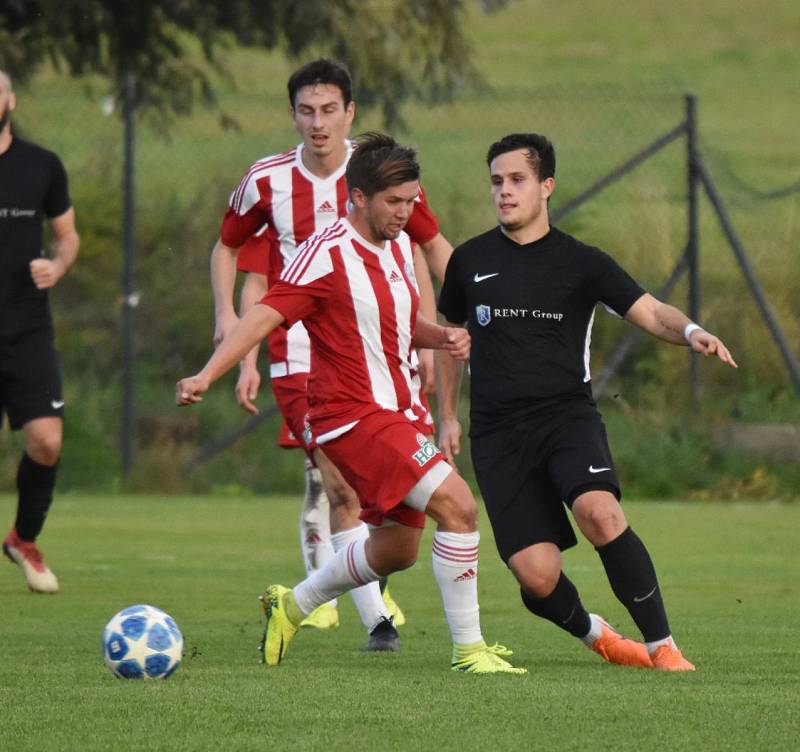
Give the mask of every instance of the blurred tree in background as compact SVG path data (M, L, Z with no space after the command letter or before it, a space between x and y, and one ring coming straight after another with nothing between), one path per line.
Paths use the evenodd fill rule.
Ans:
M208 66L225 75L224 53L232 44L267 49L281 48L291 58L312 54L330 54L359 72L359 100L363 105L380 107L387 127L400 125L402 104L410 98L442 98L465 86L479 84L482 80L471 60L471 50L462 30L465 1L461 0L225 0L10 0L0 5L0 66L21 78L29 76L46 60L65 66L72 75L100 74L111 83L115 97L120 98L125 78L132 75L137 79L137 107L146 109L165 124L171 116L189 113L198 99L211 104L216 98L208 74ZM506 5L509 0L475 0L487 13Z

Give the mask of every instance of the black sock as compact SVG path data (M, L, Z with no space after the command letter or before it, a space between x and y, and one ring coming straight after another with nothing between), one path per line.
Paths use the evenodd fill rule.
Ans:
M537 598L521 589L522 602L534 614L548 620L578 638L584 638L591 629L591 621L588 613L584 608L574 584L561 572L559 579L553 591L548 595L542 598Z
M52 502L57 470L57 464L53 466L42 465L34 461L25 452L20 463L17 475L18 507L15 528L18 535L23 541L34 541L42 530L47 514Z
M648 551L639 537L628 527L623 533L606 545L596 548L606 571L612 590L621 603L626 607L647 643L663 639L671 634L654 566Z

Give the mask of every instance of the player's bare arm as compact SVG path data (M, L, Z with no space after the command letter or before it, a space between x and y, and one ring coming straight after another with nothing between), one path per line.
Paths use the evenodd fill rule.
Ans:
M50 220L50 225L54 237L51 258L39 258L30 262L30 270L33 281L38 289L48 289L54 287L75 262L78 255L80 240L76 229L74 208L70 208L62 214Z
M260 342L250 350L240 362L240 373L235 390L237 402L243 409L255 416L260 412L254 402L258 395L261 379L257 364ZM250 271L246 276L242 289L240 299L240 316L244 317L246 313L262 299L267 292L268 286L266 275Z
M437 317L435 295L428 265L420 246L414 244L414 268L419 290L419 310L428 321L435 321ZM426 348L418 350L419 368L422 388L425 394L430 394L435 390L434 359L433 350Z
M214 345L218 346L238 321L234 306L233 299L237 271L236 264L239 249L228 246L218 239L211 253L210 266L210 273L214 300L215 318Z
M459 360L468 360L471 339L467 330L461 327L443 327L428 320L419 312L417 316L413 341L414 346L446 351L450 357Z
M440 232L428 241L422 244L421 247L427 261L428 266L436 278L440 283L444 281L444 277L447 264L453 251L453 248L449 241Z
M449 357L443 352L437 352L435 358L435 367L437 400L439 412L438 429L438 445L450 464L455 465L455 457L460 454L461 427L458 417L458 405L463 373L463 363ZM456 328L460 325L445 321L445 328Z
M217 348L209 360L200 372L193 376L182 379L176 384L176 403L181 406L189 405L202 401L202 396L209 388L211 384L234 367L254 346L281 324L285 317L275 309L267 305L256 305L237 323Z
M664 341L678 345L689 345L694 351L708 356L715 355L723 362L734 368L739 368L726 346L719 338L695 324L683 313L675 307L660 301L646 292L631 307L625 315L626 319L650 334Z

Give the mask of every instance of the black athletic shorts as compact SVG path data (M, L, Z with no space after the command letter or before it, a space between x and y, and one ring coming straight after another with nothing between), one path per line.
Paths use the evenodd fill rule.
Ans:
M556 544L563 550L575 545L577 541L566 510L581 493L591 490L607 490L620 499L621 493L601 416L592 404L580 402L552 408L499 430L482 433L471 439L472 458L477 480L488 512L499 554L506 563L512 555L533 544L547 542Z
M14 430L20 429L25 423L37 418L54 416L62 417L64 404L58 358L54 343L54 333L51 325L26 331L17 335L0 338L0 425L2 425L3 413L7 414L10 426Z

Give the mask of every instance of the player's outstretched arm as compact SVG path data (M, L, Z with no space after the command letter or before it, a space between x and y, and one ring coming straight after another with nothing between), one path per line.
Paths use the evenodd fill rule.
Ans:
M708 356L715 355L723 362L734 368L739 368L728 349L720 339L693 322L683 313L675 307L660 301L646 292L631 307L625 315L626 319L650 334L664 341L679 345L690 345L694 351Z
M236 365L253 346L266 336L284 321L284 316L269 305L257 305L250 309L247 313L234 327L215 351L201 371L197 375L181 379L176 385L176 403L181 406L189 405L202 401L202 396L209 388L212 383Z
M439 410L438 443L440 449L451 464L455 465L455 457L460 454L461 427L458 418L458 403L463 370L463 363L455 360L445 352L439 350L435 355L435 363L437 402ZM457 327L447 321L445 328L452 329Z
M225 245L219 238L211 251L210 266L210 274L214 301L215 319L214 343L215 347L219 345L236 324L238 320L234 306L233 298L237 272L236 263L239 249Z

